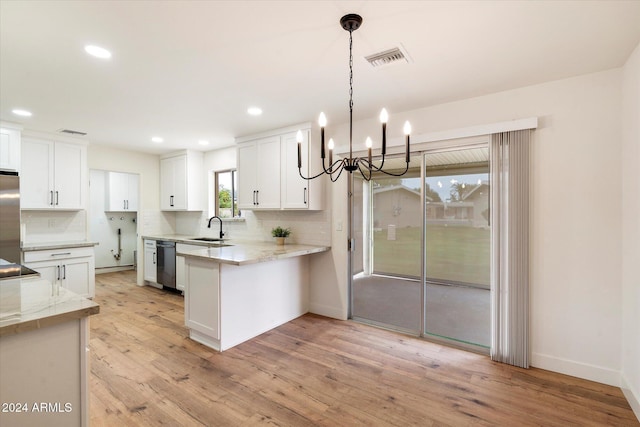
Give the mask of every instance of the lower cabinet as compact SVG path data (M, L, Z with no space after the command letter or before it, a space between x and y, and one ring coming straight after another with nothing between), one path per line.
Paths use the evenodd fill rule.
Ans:
M31 251L24 252L24 262L27 267L31 268L40 273L41 277L84 297L91 298L95 297L95 259L94 252L92 247L83 247L79 248L69 248L53 250Z
M191 338L206 345L220 350L220 264L218 263L193 259L189 259L186 271L186 280L188 284L188 289L185 293L185 324L190 330Z
M185 258L181 254L189 251L202 249L205 247L201 245L193 245L180 243L176 243L176 289L185 292L186 277Z
M150 240L144 239L144 280L153 283L157 283L157 263L156 240Z
M89 380L90 376L88 356L89 348L89 322L87 317L47 326L45 322L37 329L0 337L0 393L3 405L9 405L18 410L11 411L5 406L0 411L0 426L80 427L89 425Z

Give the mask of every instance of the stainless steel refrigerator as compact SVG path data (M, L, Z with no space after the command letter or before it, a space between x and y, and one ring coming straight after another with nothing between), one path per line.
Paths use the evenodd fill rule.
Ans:
M21 247L20 224L20 202L19 177L17 172L0 171L0 258L12 263L20 264Z

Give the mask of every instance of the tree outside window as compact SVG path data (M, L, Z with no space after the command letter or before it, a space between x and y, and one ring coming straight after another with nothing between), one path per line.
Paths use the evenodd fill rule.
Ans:
M235 170L230 170L226 171L220 171L215 173L216 181L216 214L221 218L231 218L239 216L239 213L237 205L237 179Z

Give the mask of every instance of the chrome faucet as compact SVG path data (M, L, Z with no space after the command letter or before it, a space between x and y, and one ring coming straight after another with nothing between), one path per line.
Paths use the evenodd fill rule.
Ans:
M220 239L223 239L224 233L222 229L222 220L218 216L214 216L210 218L208 222L208 228L211 228L211 222L214 218L219 220L220 224L220 230L219 235Z

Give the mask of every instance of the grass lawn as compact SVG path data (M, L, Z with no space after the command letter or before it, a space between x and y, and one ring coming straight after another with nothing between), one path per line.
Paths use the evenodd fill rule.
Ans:
M427 225L426 265L428 278L490 286L490 231L471 227L459 227L439 225ZM395 275L420 277L421 253L420 245L421 235L421 227L411 227L396 230L396 241L387 240L387 234L386 230L374 233L374 272Z

